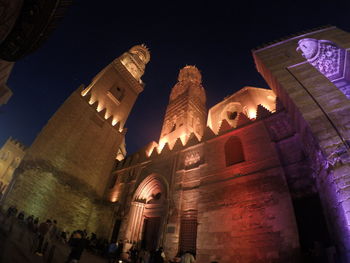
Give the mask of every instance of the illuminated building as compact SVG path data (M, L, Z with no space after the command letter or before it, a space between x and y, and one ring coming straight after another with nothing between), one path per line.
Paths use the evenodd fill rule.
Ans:
M350 72L348 51L350 47L350 37L348 33L334 27L327 27L305 33L253 50L253 55L257 69L272 90L245 87L209 109L207 118L205 107L205 95L199 71L194 66L187 66L180 70L178 82L171 91L159 142L152 142L139 151L119 162L113 174L108 197L115 205L115 226L112 236L126 240L129 247L134 242L151 250L162 245L170 258L180 251L190 250L197 254L197 262L217 261L221 263L244 262L301 262L303 255L314 249L321 248L325 257L334 257L334 253L346 263L350 260L349 185L349 140L350 106L349 102Z
M15 170L19 165L25 153L25 148L21 143L16 140L12 138L9 138L0 150L0 190L1 196L5 191L7 187L11 181L13 174Z
M136 46L115 60L97 75L88 87L79 89L69 97L44 128L28 151L15 175L14 185L4 205L16 204L20 209L45 217L57 218L65 228L86 228L112 239L123 239L126 243L125 250L135 243L144 248L153 249L163 245L166 255L171 258L179 252L189 250L196 253L197 262L217 261L221 263L244 262L301 262L303 254L318 247L327 247L327 253L337 253L337 257L346 262L350 261L349 148L350 106L349 102L350 72L349 64L350 34L335 27L325 27L288 38L252 51L257 70L263 76L271 90L246 86L207 110L205 91L200 72L195 66L186 66L179 71L178 80L170 92L170 96L158 142L151 142L141 149L125 158L124 129L125 121L138 95L143 89L141 77L150 58L145 46Z
M43 128L27 151L19 167L15 173L10 192L6 193L5 204L15 204L22 210L42 218L56 218L64 229L87 229L101 236L108 236L112 222L113 210L107 202L102 201L116 160L124 158L125 152L125 122L136 100L144 85L141 79L144 69L150 58L149 52L145 46L140 45L132 48L114 60L95 76L90 84L86 87L81 86L69 96ZM129 61L127 65L122 64L127 60Z

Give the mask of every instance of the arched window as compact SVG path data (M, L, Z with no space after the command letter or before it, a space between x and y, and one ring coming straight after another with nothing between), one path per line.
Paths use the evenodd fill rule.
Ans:
M244 156L242 144L239 138L234 136L233 136L229 138L225 145L225 150L226 166L229 166L244 161Z

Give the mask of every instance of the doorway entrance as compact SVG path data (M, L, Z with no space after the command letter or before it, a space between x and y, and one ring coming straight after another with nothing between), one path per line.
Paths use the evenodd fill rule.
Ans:
M111 241L114 242L112 241L117 241L118 236L119 234L121 223L121 219L117 219L115 222L112 234Z
M137 246L150 250L156 250L161 244L161 239L163 226L165 221L164 217L166 214L166 183L157 175L153 174L145 178L140 184L135 192L128 218L128 224L126 238L132 244L137 244Z
M147 218L147 216L144 220L143 229L142 240L141 247L149 251L152 251L157 249L158 241L157 243L159 232L159 227L161 222L161 218L159 217L153 217Z

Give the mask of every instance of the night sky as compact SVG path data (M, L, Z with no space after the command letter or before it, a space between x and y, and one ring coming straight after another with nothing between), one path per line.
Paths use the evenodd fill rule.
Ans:
M132 153L152 140L158 141L162 123L171 88L176 82L179 69L186 65L196 65L202 73L203 85L206 90L208 109L229 95L247 85L268 88L255 69L250 49L301 31L329 24L350 32L350 22L349 17L350 1L329 1L325 5L321 1L313 2L279 1L271 5L266 1L240 1L240 5L235 5L236 1L203 1L199 2L163 1L156 5L154 1L123 1L107 0L103 1L87 0L74 2L57 28L40 49L17 62L8 83L14 94L7 105L0 107L0 146L10 135L29 146L44 125L68 96L81 84L89 84L91 79L104 67L134 45L144 43L148 46L151 52L151 60L142 79L146 84L144 91L140 95L126 124L128 131L126 139L128 153Z

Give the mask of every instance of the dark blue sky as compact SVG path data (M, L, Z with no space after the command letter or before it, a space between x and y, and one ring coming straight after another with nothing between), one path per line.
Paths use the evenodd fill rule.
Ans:
M235 6L236 1L187 1L163 1L156 5L150 1L110 1L81 0L75 1L58 27L40 49L16 63L8 83L14 94L8 104L0 108L0 146L11 135L29 146L50 117L70 94L82 83L87 84L105 66L135 44L145 43L151 49L151 60L147 67L143 79L146 84L144 91L139 97L126 125L128 131L126 144L128 152L132 153L152 140L158 140L165 111L171 88L176 82L179 69L186 65L195 65L201 70L206 91L208 108L219 102L226 96L233 93L246 85L267 87L255 69L250 49L282 37L308 29L328 24L334 25L350 32L349 9L350 5L349 1L329 1L327 5L319 2L280 1L271 5L266 1L247 1Z

